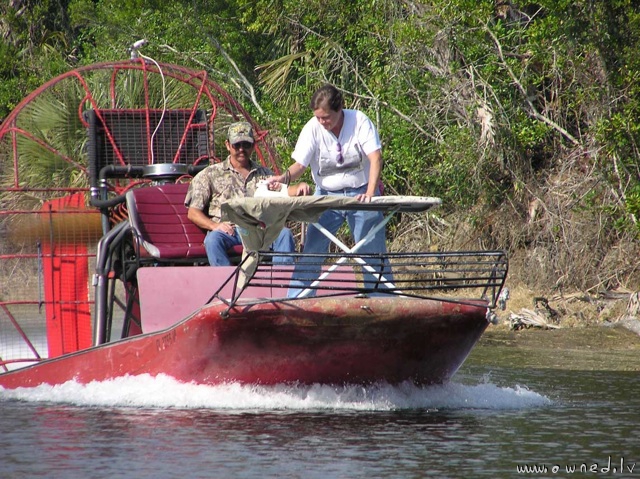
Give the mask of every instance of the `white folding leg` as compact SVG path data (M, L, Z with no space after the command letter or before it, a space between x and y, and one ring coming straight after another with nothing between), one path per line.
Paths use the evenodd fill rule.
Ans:
M312 224L343 251L351 254L356 252L378 232L382 228L387 224L393 215L397 212L399 208L394 208L381 222L369 231L367 235L363 238L350 249L334 235L317 222ZM336 270L339 266L348 259L345 257L341 257L326 271L320 275L318 279L313 282L309 287L298 294L297 298L303 298L310 294L311 291L332 272ZM395 289L395 285L392 283L370 266L360 257L353 258L365 269L378 277L388 289Z

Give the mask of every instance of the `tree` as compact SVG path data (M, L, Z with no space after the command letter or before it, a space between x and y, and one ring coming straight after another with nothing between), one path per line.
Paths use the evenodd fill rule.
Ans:
M142 52L150 57L205 70L240 100L266 128L285 165L301 127L309 117L309 94L321 83L332 82L346 94L347 106L362 109L378 124L383 142L387 190L394 193L439 196L445 201L442 215L453 227L439 238L465 246L499 247L522 254L523 269L539 271L538 283L592 287L613 287L638 275L633 267L619 266L634 248L640 211L639 125L640 99L637 50L640 43L640 8L627 0L539 0L534 3L487 0L420 1L408 0L310 0L185 0L174 2L123 0L11 1L2 9L0 109L6 114L24 94L67 66L126 58L130 44L144 37L149 41ZM43 29L33 28L39 15L44 15ZM620 250L620 260L611 255Z
M0 73L0 118L4 118L23 97L42 83L43 79L47 79L66 70L73 54L68 49L73 32L69 28L66 12L68 1L36 0L11 0L0 5Z

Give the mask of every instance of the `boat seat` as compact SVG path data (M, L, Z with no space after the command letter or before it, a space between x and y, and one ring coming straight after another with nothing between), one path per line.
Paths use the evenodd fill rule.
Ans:
M139 247L139 256L141 260L145 259L171 263L186 263L207 262L206 250L203 244L206 232L189 220L184 200L189 186L188 182L137 188L127 191L126 200L130 224L134 231ZM232 262L242 256L242 245L230 249L228 253Z

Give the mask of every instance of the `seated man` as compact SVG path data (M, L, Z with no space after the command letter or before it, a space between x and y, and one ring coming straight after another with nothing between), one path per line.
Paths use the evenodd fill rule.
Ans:
M245 196L249 197L254 196L258 182L273 175L271 170L251 160L250 157L254 150L254 131L248 122L239 122L230 125L225 145L230 154L225 161L209 166L194 177L189 187L185 200L185 205L188 209L188 218L197 225L207 231L204 243L210 265L215 266L227 266L231 264L227 252L233 246L242 244L240 237L235 225L221 221L221 204L230 199ZM284 228L272 246L274 251L283 252L295 252L294 236L288 228ZM288 186L288 196L301 196L309 194L311 188L305 183ZM274 262L286 262L286 257L274 257Z

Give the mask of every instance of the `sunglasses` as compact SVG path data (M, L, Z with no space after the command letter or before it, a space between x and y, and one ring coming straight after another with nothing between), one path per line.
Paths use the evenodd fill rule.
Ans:
M245 150L247 150L251 149L254 145L253 143L245 141L241 142L240 142L233 144L232 145L233 149L238 150L241 148Z
M337 157L337 163L338 165L342 165L344 162L344 158L342 152L342 146L339 141L336 146L336 150L338 154Z

